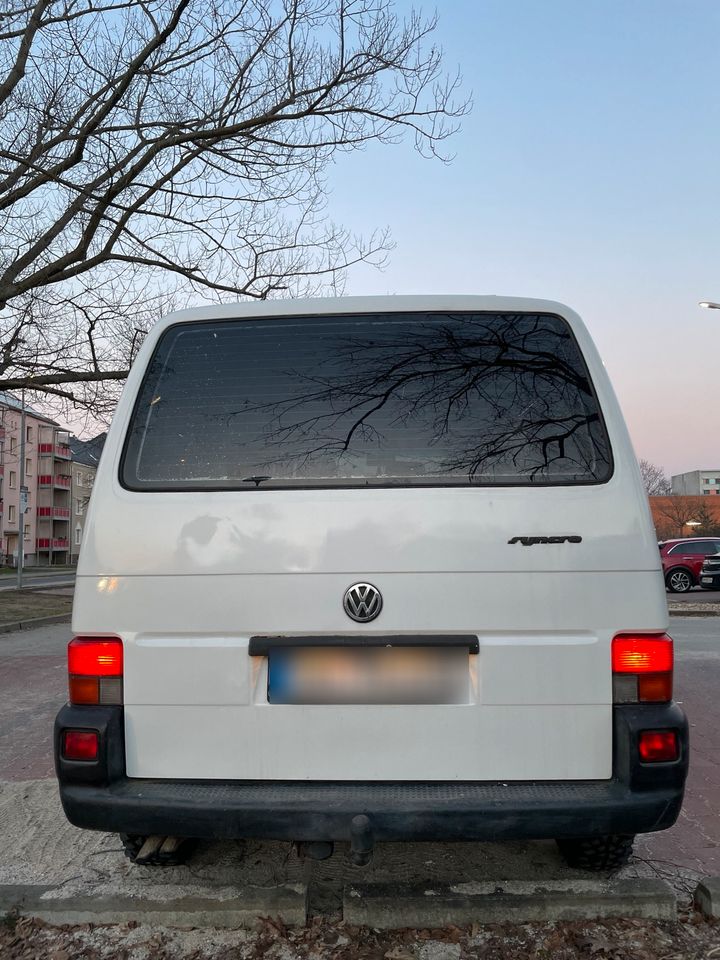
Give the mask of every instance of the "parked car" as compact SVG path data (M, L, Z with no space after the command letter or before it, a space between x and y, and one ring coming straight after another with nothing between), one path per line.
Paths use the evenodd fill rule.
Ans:
M702 566L699 581L701 588L709 590L720 590L720 553L715 555L706 557Z
M326 856L334 841L348 842L353 863L366 864L377 841L555 839L570 865L611 870L629 858L634 834L669 828L680 812L688 763L687 720L672 697L673 655L650 510L623 417L601 360L579 316L559 303L508 297L391 297L225 303L181 312L160 321L145 339L119 403L98 469L78 569L68 661L70 702L56 717L55 753L63 810L75 826L121 833L129 857L142 864L176 856L180 838L261 838L300 842L309 856Z
M689 538L664 541L659 544L662 563L662 568L667 590L674 593L685 593L700 582L700 575L704 560L708 556L720 553L720 538L709 538Z

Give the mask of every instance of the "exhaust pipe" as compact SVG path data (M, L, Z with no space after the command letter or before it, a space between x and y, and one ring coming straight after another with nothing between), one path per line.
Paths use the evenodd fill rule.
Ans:
M331 857L334 851L334 844L329 841L310 841L306 842L297 842L296 845L299 856L304 859L309 859L317 861L322 861Z

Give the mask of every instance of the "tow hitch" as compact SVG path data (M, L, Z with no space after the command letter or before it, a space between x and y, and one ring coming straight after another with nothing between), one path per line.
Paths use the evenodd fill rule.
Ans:
M374 839L370 820L366 815L360 814L352 818L350 830L351 860L355 866L364 866L368 864L372 857L374 846Z

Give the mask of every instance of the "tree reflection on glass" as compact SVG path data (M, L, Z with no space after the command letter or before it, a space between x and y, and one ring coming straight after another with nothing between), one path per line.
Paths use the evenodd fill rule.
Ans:
M233 485L388 483L516 483L591 482L606 479L611 469L608 442L585 365L567 324L556 316L519 314L390 314L381 315L286 318L199 325L183 333L159 360L145 393L164 397L148 418L142 459L158 457L156 476L171 465L178 480L222 479ZM171 428L183 398L192 398L184 413L182 468Z

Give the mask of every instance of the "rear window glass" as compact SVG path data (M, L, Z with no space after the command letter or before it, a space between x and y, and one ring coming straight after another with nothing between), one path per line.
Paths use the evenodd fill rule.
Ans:
M122 482L131 489L218 489L290 486L445 485L509 485L598 483L609 478L612 467L608 439L584 361L567 323L553 315L503 314L389 314L291 317L182 324L168 329L159 342L140 389L126 441L122 469Z

